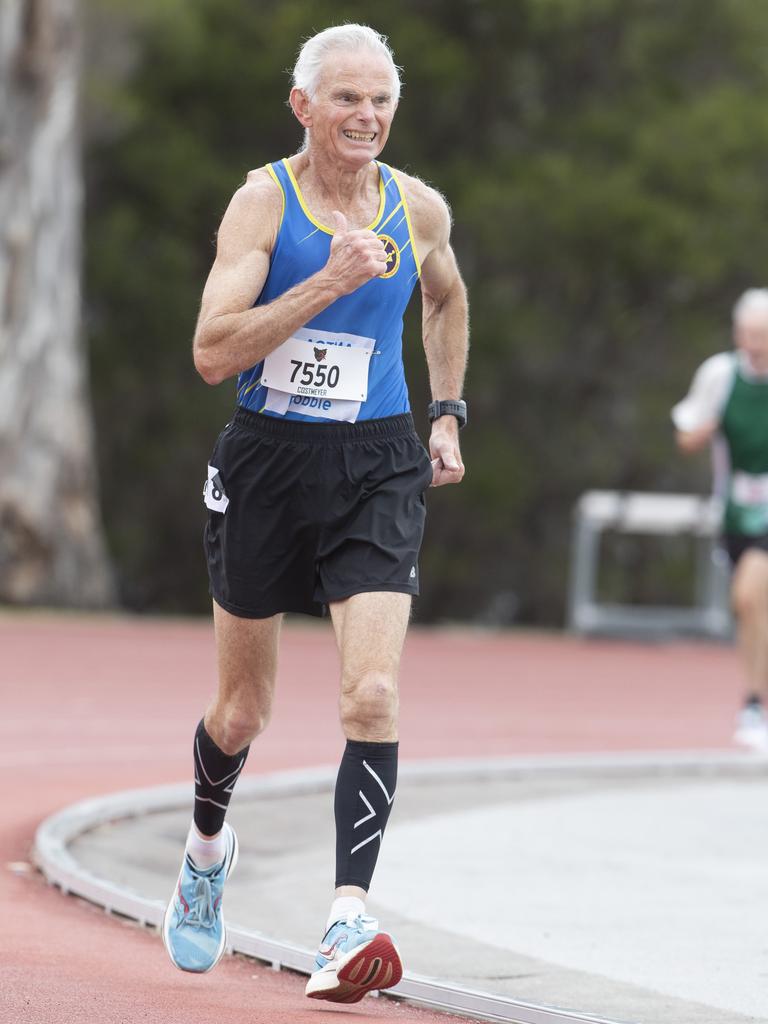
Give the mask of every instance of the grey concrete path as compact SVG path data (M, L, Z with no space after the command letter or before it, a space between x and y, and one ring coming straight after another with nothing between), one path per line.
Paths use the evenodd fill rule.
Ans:
M768 817L764 813L768 792L766 768L756 764L752 773L650 774L645 777L564 775L538 779L426 782L403 779L377 872L370 908L397 937L408 970L518 999L588 1012L615 1020L679 1024L768 1024ZM234 800L230 815L241 842L241 859L227 889L226 906L229 921L311 948L319 941L328 905L333 869L332 797L326 794ZM184 810L115 822L80 837L71 850L86 868L152 899L170 896L190 814Z

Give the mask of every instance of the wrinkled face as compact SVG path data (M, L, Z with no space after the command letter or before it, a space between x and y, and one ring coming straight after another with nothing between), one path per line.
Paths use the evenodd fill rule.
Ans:
M342 164L354 168L361 167L379 155L385 145L396 107L393 94L393 67L385 57L372 51L342 51L329 54L323 66L315 95L310 99L302 91L294 89L291 94L291 103L298 119L309 130L311 147L316 151L321 151Z
M754 311L746 313L734 324L734 338L736 346L746 354L754 370L759 373L768 373L768 313Z

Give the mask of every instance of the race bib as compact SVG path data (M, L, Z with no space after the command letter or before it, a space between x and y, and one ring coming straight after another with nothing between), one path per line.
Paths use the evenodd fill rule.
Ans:
M358 403L366 401L368 388L368 372L375 343L374 339L325 331L302 328L265 358L261 381L264 386L289 395L324 400L339 400Z
M292 395L272 389L267 391L267 397L265 405L266 410L283 416L289 411L320 418L343 422L355 423L359 414L361 403L352 401L325 399L307 396Z
M732 478L731 489L731 496L734 503L745 507L768 506L768 474L752 474L741 471L735 471Z
M225 492L218 468L208 464L207 471L207 477L203 492L203 497L206 507L213 511L225 513L229 503L229 499Z

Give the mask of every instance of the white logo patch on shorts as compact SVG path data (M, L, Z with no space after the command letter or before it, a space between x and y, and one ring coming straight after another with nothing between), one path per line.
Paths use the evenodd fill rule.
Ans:
M208 464L207 469L207 479L204 486L203 495L204 503L208 509L222 513L226 512L229 503L229 499L225 492L218 468Z

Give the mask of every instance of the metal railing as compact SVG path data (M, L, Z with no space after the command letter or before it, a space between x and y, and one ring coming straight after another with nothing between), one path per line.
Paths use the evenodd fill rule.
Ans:
M695 634L724 638L731 636L732 624L728 601L729 560L718 544L722 507L718 498L695 495L594 490L583 494L574 509L568 608L568 629L581 634ZM601 542L607 530L622 534L667 536L686 535L695 539L694 600L690 606L646 605L601 601L598 596L598 582L602 550Z

